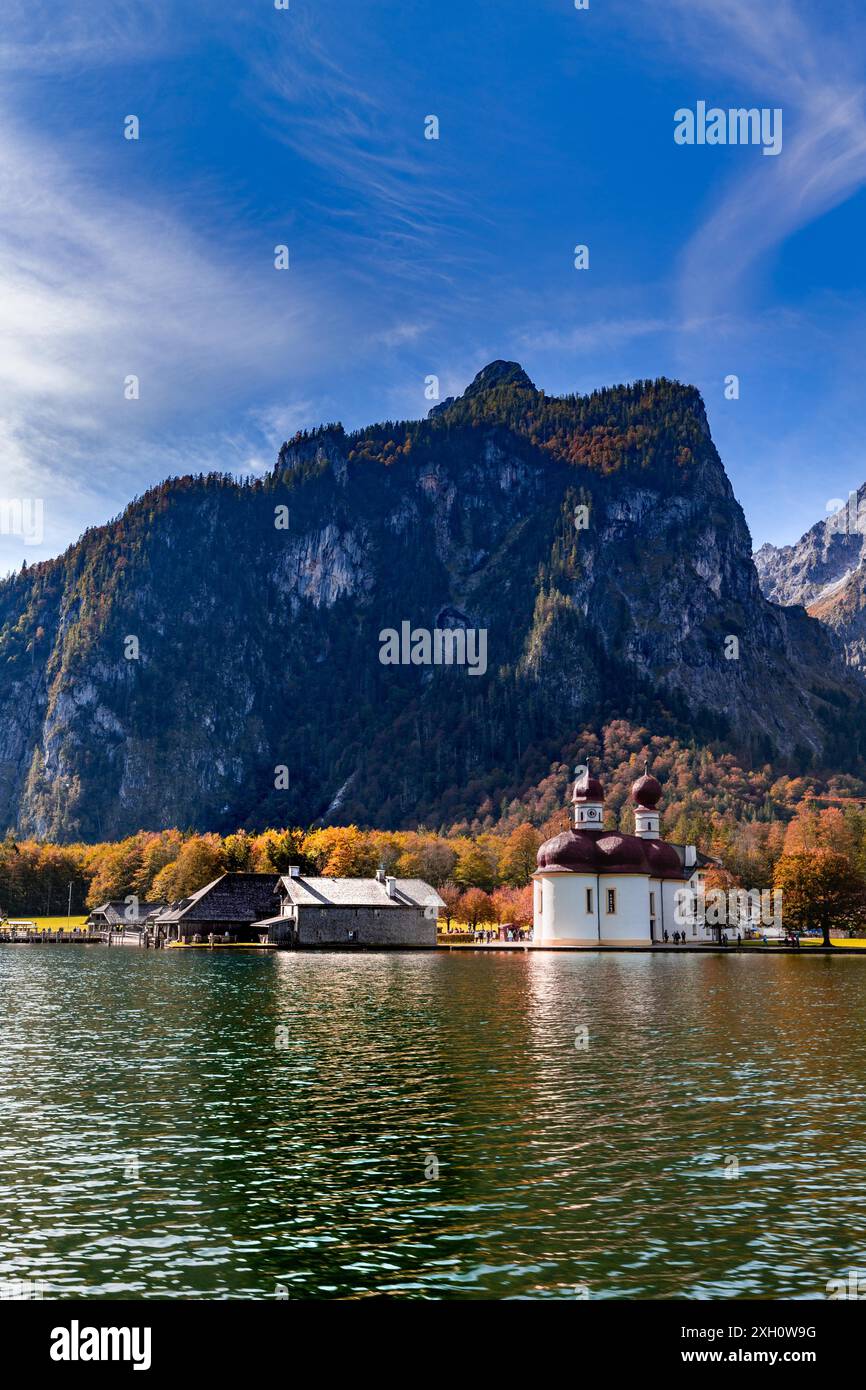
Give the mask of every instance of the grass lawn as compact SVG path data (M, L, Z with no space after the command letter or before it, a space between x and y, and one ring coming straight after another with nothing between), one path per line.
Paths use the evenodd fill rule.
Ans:
M866 939L862 938L835 938L831 936L830 940L832 945L838 947L844 947L860 949L866 949ZM807 938L803 937L801 940L801 947L813 945L823 945L821 938Z
M71 929L84 926L87 917L73 915L68 918L64 915L55 917L30 917L25 914L13 915L12 920L32 922L38 931L53 931Z
M836 938L830 937L831 946L859 949L866 949L866 938ZM813 946L821 946L823 942L821 937L800 937L800 944L803 949ZM745 947L762 945L761 940L745 940L740 944ZM767 944L774 944L772 940Z

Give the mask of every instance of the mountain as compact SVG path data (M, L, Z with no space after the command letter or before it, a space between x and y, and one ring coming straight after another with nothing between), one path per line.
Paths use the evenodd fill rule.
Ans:
M801 605L836 635L851 666L866 676L866 487L865 483L839 511L815 524L796 544L778 548L770 544L764 545L753 555L762 589L767 598L784 605Z
M451 824L486 805L501 806L548 774L552 761L577 758L576 730L619 717L642 722L649 730L791 767L862 767L866 707L861 683L844 667L834 637L799 609L780 608L761 595L746 523L713 443L699 392L663 378L558 399L538 390L517 364L497 362L482 370L462 396L434 408L426 420L380 424L349 434L338 423L300 434L283 446L271 475L242 483L221 474L170 479L131 504L115 522L89 531L61 557L24 570L0 583L0 806L5 827L60 840L113 838L141 827L223 828L332 821L396 827ZM486 666L383 664L383 634L405 623L414 629L463 628L486 636Z

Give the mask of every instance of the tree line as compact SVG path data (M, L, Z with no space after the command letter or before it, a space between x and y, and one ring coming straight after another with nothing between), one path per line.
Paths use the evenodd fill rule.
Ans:
M522 926L531 923L531 879L540 842L569 825L568 809L562 805L540 828L525 820L509 830L446 834L421 829L413 831L364 830L355 825L267 830L257 834L239 830L225 836L172 829L140 832L119 841L63 846L8 836L0 845L0 912L8 917L78 915L104 902L135 896L140 902L177 902L226 872L286 873L295 864L307 875L371 877L380 866L397 877L424 879L438 890L446 904L445 918L473 926L506 921ZM708 887L783 888L785 923L799 929L858 930L866 923L866 810L858 799L827 806L810 796L786 819L739 819L701 804L674 803L662 829L668 840L697 844L724 866L710 872ZM610 807L605 820L609 828L628 829L623 812Z
M257 835L241 830L225 836L168 829L160 832L141 831L120 841L62 846L8 836L0 845L0 912L9 917L81 914L103 902L135 896L140 903L179 901L226 872L286 873L295 864L303 874L339 877L370 877L381 867L398 877L423 879L438 889L448 905L447 915L472 923L502 921L527 924L526 890L543 834L526 822L505 834L443 836L426 830L393 832L344 827L269 829Z

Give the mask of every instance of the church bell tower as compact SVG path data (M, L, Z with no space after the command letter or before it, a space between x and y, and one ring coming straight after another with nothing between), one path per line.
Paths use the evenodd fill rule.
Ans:
M657 807L662 794L662 788L659 782L647 772L646 767L644 774L632 785L632 797L635 804L635 833L637 837L645 839L658 839L660 834L660 815Z
M574 810L574 830L599 829L603 828L604 818L604 791L602 785L598 779L591 777L587 766L581 766L575 769L576 777L572 798Z

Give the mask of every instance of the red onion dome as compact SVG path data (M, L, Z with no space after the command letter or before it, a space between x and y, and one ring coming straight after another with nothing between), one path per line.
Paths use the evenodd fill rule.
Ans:
M552 868L560 868L580 872L597 872L603 865L605 857L598 852L598 831L588 831L568 830L545 841L540 847L537 853L537 865L539 869Z
M587 774L575 783L573 792L572 801L579 804L604 801L604 790L600 781L596 778L592 777Z
M655 810L662 795L662 787L656 778L648 774L644 774L634 782L631 790L633 799L638 806L650 810Z
M600 829L568 830L545 841L537 852L537 865L540 870L556 869L580 873L610 873L643 874L662 879L688 879L689 871L684 869L679 854L673 846L661 840L649 839Z
M648 840L643 841L648 862L654 877L688 879L691 873L684 868L676 849L670 844L662 840Z
M599 840L598 847L604 862L604 870L610 872L626 872L630 871L648 873L649 869L645 849L646 842L641 838L631 835L610 831Z

